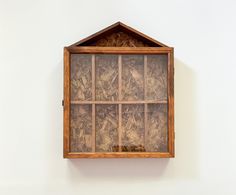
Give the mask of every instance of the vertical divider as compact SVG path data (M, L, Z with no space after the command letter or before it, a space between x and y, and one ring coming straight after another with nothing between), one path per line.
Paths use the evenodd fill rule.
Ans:
M122 138L121 140L122 136L122 104L119 104L119 125L118 123L119 127L119 152L122 152Z
M147 76L147 55L144 55L144 76L143 74L144 78L144 103L145 101L144 106L144 148L145 148L147 136L148 128L147 121L148 123L148 112L147 114L148 110L146 101L147 99L147 80L146 82Z
M95 117L96 113L95 108L95 103L93 103L92 106L92 152L95 152L96 140L96 130L95 123L96 115ZM95 91L95 70L96 72L95 67L95 56L93 53L92 58L92 101L95 101L95 94L96 96Z
M121 101L122 99L122 59L120 54L118 57L118 100ZM119 112L118 123L118 133L119 143L118 141L119 148L119 152L122 152L122 105L123 104L119 103L119 107L118 112Z

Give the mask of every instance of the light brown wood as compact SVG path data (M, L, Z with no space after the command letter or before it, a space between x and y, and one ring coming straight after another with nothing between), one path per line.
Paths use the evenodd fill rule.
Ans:
M92 152L95 152L96 142L96 132L95 121L96 113L95 108L95 104L96 103L92 103ZM92 55L92 98L93 102L95 102L95 55Z
M161 152L125 152L120 152L102 153L97 152L95 153L69 153L64 157L68 158L72 158L70 159L77 158L170 158L174 156L168 152L163 153Z
M118 95L118 100L121 101L122 99L122 94L121 96L122 88L122 68L121 55L119 55L118 60L118 92L119 90Z
M96 115L95 117L96 110L95 112L96 107L95 109L95 104L92 104L92 152L95 152L96 142L96 132L95 119Z
M144 101L146 102L147 97L147 92L146 88L147 90L146 84L147 80L146 82L147 72L147 55L144 55ZM146 103L144 105L144 132L145 130L144 137L144 144L146 147L146 142L148 126L147 121L148 121L147 116L147 111L148 111L147 107L147 103Z
M70 151L70 113L70 64L70 55L69 51L65 48L64 49L64 134L64 144L63 142L64 147L63 154L65 159Z
M148 117L147 119L148 115L147 117L148 113L146 112L148 112L147 105L145 102L144 107L144 132L145 130L144 135L144 146L146 146L147 139L148 125ZM146 148L145 149L146 151Z
M171 51L173 49L169 47L159 47L161 48L153 47L139 47L135 48L125 47L89 47L83 46L85 47L70 47L66 48L71 52L69 53L82 53L101 54L108 54L106 53L113 54L163 54Z
M118 58L118 90L119 90L118 94L119 106L119 111L118 109L119 115L119 126L118 124L119 128L118 130L119 134L119 152L121 152L122 140L121 142L122 138L122 106L121 104L122 96L121 92L122 94L122 62L121 55L119 55Z
M167 101L165 100L139 100L133 101L135 100L130 101L126 101L123 100L119 101L70 101L71 104L139 104L150 103L155 104L153 103L162 104L167 104Z
M174 133L175 135L174 126L174 52L172 48L171 52L168 53L168 133L169 151L171 157L175 157L174 140L175 140Z
M119 114L119 118L118 119L119 123L118 128L119 126L118 134L119 132L118 138L119 136L119 144L118 142L119 148L119 152L123 151L122 150L122 104L119 104L119 112L118 110Z

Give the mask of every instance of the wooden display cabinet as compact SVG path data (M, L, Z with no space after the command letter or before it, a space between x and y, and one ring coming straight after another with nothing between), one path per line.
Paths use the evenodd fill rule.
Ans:
M64 137L64 158L118 158L122 157L129 158L137 157L148 158L174 157L174 82L173 49L127 26L122 23L118 22L109 27L90 36L68 47L64 48Z

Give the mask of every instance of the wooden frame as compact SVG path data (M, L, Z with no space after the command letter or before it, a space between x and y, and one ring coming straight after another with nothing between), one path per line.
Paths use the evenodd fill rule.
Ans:
M64 104L63 102L64 110L64 158L167 158L174 157L175 153L174 150L174 67L173 60L174 62L173 48L165 45L164 44L159 47L109 47L87 46L79 46L77 45L94 38L96 34L88 38L83 41L64 48ZM121 128L122 118L122 114L121 105L128 104L144 104L144 125L147 124L147 105L151 103L162 104L167 105L168 115L167 125L168 127L168 150L165 152L121 152L121 139L120 130L118 130L119 148L117 152L96 152L95 143L96 145L95 134L95 120L96 114L95 109L95 105L102 104L100 105L114 104L118 105L118 116L119 120L118 129ZM168 56L167 73L167 100L147 100L127 101L121 100L121 56L126 54L139 54L144 56L144 76L146 73L145 64L147 64L145 56L159 54L165 54ZM114 54L118 55L118 62L119 70L118 79L119 87L118 100L114 101L101 101L95 100L95 54ZM71 152L70 147L70 110L71 104L91 105L92 113L92 152ZM70 72L71 54L91 54L92 56L92 92L92 99L87 101L71 100L71 77ZM146 96L145 87L144 88L144 96ZM119 23L114 26L121 25L121 23ZM98 35L101 36L102 32ZM113 27L108 29L114 28L113 24Z

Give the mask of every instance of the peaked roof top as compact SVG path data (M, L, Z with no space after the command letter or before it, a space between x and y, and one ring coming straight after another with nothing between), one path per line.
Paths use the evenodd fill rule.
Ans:
M102 30L98 31L98 32L87 37L71 45L72 46L114 46L124 46L128 47L132 46L134 47L138 46L138 47L142 46L151 47L168 47L168 46L144 34L120 22L118 22ZM114 43L114 39L115 41L119 38L119 43ZM122 43L126 42L126 44L128 40L128 46ZM104 43L104 38L105 40L106 43ZM112 45L111 44L113 41Z

